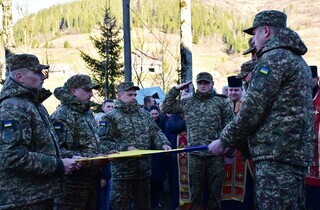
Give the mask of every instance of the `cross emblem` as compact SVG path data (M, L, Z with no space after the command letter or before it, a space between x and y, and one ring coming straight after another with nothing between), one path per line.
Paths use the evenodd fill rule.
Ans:
M237 176L240 180L241 179L243 178L243 174L241 172L237 174Z
M314 113L316 115L318 115L319 111L317 110L315 110Z
M229 173L227 173L229 172L225 173L225 177L228 178L229 177Z

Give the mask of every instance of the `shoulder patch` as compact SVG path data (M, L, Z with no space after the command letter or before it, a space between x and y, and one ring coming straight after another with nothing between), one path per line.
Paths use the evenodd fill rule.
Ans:
M269 73L269 69L267 67L263 67L258 71L264 75L267 75Z
M99 124L99 126L106 126L107 124L107 122L105 121L100 121Z
M3 128L6 128L14 126L13 125L13 121L11 120L7 121L3 121Z
M54 129L57 130L61 130L63 126L62 123L54 123L53 126L54 124Z
M0 121L0 136L1 140L5 143L11 143L15 141L16 140L21 137L21 131L18 122L14 120L3 120L5 121Z

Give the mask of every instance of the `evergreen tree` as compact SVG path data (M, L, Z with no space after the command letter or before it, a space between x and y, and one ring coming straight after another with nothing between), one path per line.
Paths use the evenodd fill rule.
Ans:
M93 81L100 85L99 95L105 98L116 98L116 90L115 86L117 81L118 81L124 76L123 65L119 60L123 48L119 45L123 38L119 38L120 29L117 26L115 17L110 15L109 9L105 9L105 16L104 21L98 24L101 31L100 36L89 36L99 54L99 58L94 58L85 52L81 50L80 51L82 59L85 61L86 65L91 71L93 74Z

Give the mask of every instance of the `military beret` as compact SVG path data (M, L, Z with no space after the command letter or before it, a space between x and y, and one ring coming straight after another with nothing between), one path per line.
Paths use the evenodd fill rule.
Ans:
M311 70L312 74L312 78L314 78L318 77L317 68L317 66L309 66Z
M91 79L88 75L78 74L69 78L66 82L64 86L70 89L75 88L92 89L98 89L99 87L99 85L95 83L93 83Z
M123 91L126 91L130 89L140 90L141 89L137 86L135 86L133 82L125 81L127 82L124 82L120 83L117 87L117 92L119 93Z
M238 78L240 78L241 79L247 76L249 72L253 71L254 68L257 63L257 62L250 60L246 62L241 65L241 69L239 74L235 77Z
M10 71L14 71L20 69L26 68L33 71L42 71L43 69L47 69L51 66L47 65L40 64L39 60L35 55L29 54L15 54L6 59L6 63L9 70Z
M200 72L197 76L196 80L197 82L202 81L213 82L213 78L211 74L207 72Z
M286 27L286 23L287 17L285 13L275 10L264 10L266 11L262 11L255 15L254 22L253 20L253 25L249 28L243 30L244 32L248 34L253 35L253 30L258 27L261 26L270 26L284 28Z
M229 89L231 87L242 87L242 80L238 78L235 77L237 76L231 76L227 78L228 80L228 85Z

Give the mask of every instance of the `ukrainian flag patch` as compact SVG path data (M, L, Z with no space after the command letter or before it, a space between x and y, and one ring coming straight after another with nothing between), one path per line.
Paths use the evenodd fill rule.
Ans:
M263 75L267 75L269 73L269 69L267 67L263 67L260 69L260 73L265 74Z
M54 123L54 128L55 130L59 130L62 129L62 124L60 123Z
M100 126L106 126L107 124L107 122L105 121L100 121Z
M5 128L12 127L13 124L11 120L9 121L4 121L3 124L4 129Z

